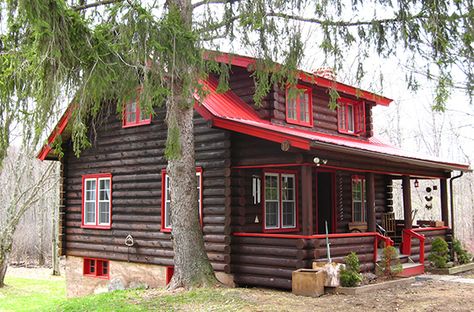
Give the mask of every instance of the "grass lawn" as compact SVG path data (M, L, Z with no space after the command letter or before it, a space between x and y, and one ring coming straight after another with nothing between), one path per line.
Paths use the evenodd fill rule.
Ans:
M64 279L58 279L52 280L40 279L20 278L6 275L5 282L6 286L0 289L0 311L51 311L47 309L65 299L65 284Z

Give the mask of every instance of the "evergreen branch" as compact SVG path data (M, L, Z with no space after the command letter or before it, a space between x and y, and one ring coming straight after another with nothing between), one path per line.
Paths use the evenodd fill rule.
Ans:
M92 3L74 6L71 7L73 10L80 11L92 8L98 7L104 5L111 4L119 2L123 2L123 0L101 0L103 1L99 1Z

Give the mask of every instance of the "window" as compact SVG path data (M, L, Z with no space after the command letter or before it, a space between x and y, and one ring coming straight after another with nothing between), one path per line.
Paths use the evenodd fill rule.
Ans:
M296 229L297 219L297 208L296 176L294 173L282 172L266 172L264 180L264 229L272 231L284 231L290 229Z
M139 91L136 98L127 103L124 107L123 118L123 123L122 127L124 128L128 127L144 125L151 123L151 115L146 114L140 109L139 98Z
M84 258L83 269L83 273L85 276L89 276L103 278L109 278L109 261L100 259Z
M110 229L111 225L111 206L112 202L111 195L112 185L111 178L112 178L111 174L94 174L92 175L84 175L82 178L82 227L87 228L95 228Z
M365 123L365 102L359 101L359 102L346 99L338 99L338 108L337 112L338 116L338 128L339 132L353 134L358 134L365 133L366 124Z
M312 97L312 88L300 85L295 86L297 87L287 87L286 92L286 121L290 123L309 127L313 127Z
M254 176L256 175L252 176L252 190L253 204L256 205L261 203L261 178L258 176Z
M354 176L352 178L352 222L366 222L366 198L365 181L364 177Z
M162 215L161 230L164 232L170 232L172 227L171 220L171 203L170 182L170 178L166 172L166 170L162 170ZM198 198L199 216L202 223L202 168L196 168L197 186L198 194Z

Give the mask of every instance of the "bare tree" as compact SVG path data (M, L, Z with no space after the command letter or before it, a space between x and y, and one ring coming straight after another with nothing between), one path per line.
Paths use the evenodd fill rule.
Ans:
M31 150L26 148L18 151L10 150L8 155L4 162L2 171L0 175L0 192L2 200L0 203L0 287L4 287L4 280L8 265L9 256L12 249L14 234L21 219L27 210L40 201L49 192L56 187L57 176L55 172L56 165L53 163L42 163L37 160Z

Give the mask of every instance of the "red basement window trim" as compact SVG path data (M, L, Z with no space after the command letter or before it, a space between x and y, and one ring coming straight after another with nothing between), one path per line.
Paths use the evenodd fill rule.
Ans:
M338 131L341 133L356 135L360 134L365 133L366 129L365 110L365 102L361 101L355 101L347 99L339 99L337 112L338 118Z
M109 260L90 258L84 258L83 267L83 275L86 276L101 278L105 279L109 279Z
M124 105L123 117L122 122L123 120L122 127L124 128L138 126L146 125L151 123L151 115L152 114L148 115L141 111L139 100L141 89L138 89L136 97Z
M298 231L298 204L297 200L298 196L297 191L297 172L292 170L264 170L263 189L263 231L267 233L270 232L291 232Z
M313 88L301 85L298 85L295 87L288 86L286 89L286 119L287 123L299 125L307 127L313 127L313 119L312 96L312 89Z
M82 175L82 221L81 226L82 228L105 229L111 229L112 199L112 175L108 172L103 174L98 174Z
M170 179L165 168L162 171L162 191L161 214L162 218L161 225L161 232L171 232L172 227L171 220L171 210ZM198 201L199 217L202 226L202 172L203 172L201 167L197 167L196 170L197 183L198 197Z

